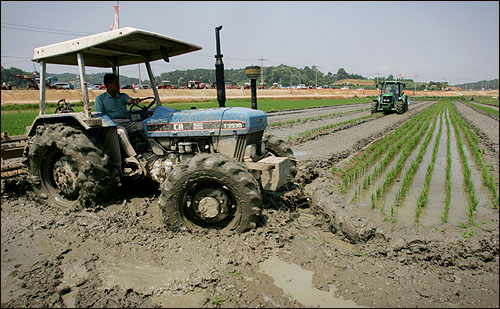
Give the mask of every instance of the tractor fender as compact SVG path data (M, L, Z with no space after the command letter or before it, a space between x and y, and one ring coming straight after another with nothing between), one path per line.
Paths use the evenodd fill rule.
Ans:
M105 114L100 112L96 112L92 113L92 117L88 117L82 112L78 113L70 113L52 114L40 115L35 118L31 126L28 131L28 136L32 136L35 135L37 127L43 124L53 124L58 123L75 124L81 127L84 131L91 129L97 128L116 127L116 124Z

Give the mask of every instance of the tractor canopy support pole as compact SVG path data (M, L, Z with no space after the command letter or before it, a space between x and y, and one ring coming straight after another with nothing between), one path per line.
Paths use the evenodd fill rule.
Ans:
M155 81L154 75L151 68L150 62L147 60L146 59L145 63L149 77L151 85L156 101L157 106L161 106L161 103Z
M81 90L83 95L84 101L84 111L85 116L90 118L91 116L89 105L89 99L85 70L85 64L84 60L83 53L79 52L78 54L77 52L77 57L79 69L80 80Z
M46 64L45 60L41 60L40 67L41 65L40 79L40 83L39 87L40 91L40 100L39 115L44 115L45 113L45 100L46 80Z

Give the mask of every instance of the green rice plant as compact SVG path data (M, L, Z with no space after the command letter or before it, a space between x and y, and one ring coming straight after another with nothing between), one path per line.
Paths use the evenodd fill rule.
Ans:
M356 113L368 110L371 108L361 108L363 109L358 109L350 111L344 112L331 113L329 114L317 116L310 117L302 119L300 118L294 120L280 121L269 123L268 126L274 128L286 125L294 124L304 122L318 120L326 118L329 118L342 115L346 115L354 113Z
M363 162L359 162L343 175L344 179L343 188L344 192L362 171L363 172L367 165L380 156L385 150L390 149L384 158L374 170L371 175L366 176L365 182L369 184L374 180L393 158L394 156L407 141L417 133L421 127L423 122L430 116L429 109L419 114L411 121L406 123L407 127L397 131L390 135L388 139L384 142L377 144L377 149L373 151L373 155ZM396 144L392 143L396 142Z
M326 131L335 127L336 127L354 122L374 117L377 115L375 114L371 114L369 115L360 117L341 122L328 125L313 129L303 132L299 133L299 137L303 136L304 137L310 136L311 135L315 133Z
M435 163L442 133L443 123L443 117L444 113L442 113L441 118L439 130L438 134L437 134L433 149L432 158L426 172L425 181L420 195L417 200L416 215L415 221L418 223L421 214L421 210L427 205L428 199L428 195L430 184L432 178L432 174L434 170Z
M499 102L498 98L482 98L480 99L476 99L475 101L480 103L488 105L493 106L499 107Z
M464 147L461 136L459 128L457 126L457 122L454 116L452 114L451 120L455 133L460 156L464 171L464 178L469 195L470 202L467 211L471 224L474 224L474 210L476 209L478 202L475 192L474 184L471 178L471 171L469 167L467 158L464 151Z
M431 120L432 119L428 119L421 130L406 146L403 150L401 155L396 164L389 172L386 176L385 181L380 185L381 187L382 194L384 194L387 188L393 181L395 177L402 169L411 152L416 147L418 143L421 139L426 131L428 130ZM391 207L391 216L393 216L395 208L394 202Z
M427 130L430 123L431 118L429 118L433 109L428 109L428 115L424 119L423 123L420 127L416 126L414 131L407 135L408 139L403 140L405 147L402 152L396 164L387 174L384 182L378 186L376 195L377 199L383 196L389 184L391 184L395 176L402 168L407 159L409 154L417 144L417 142L421 139L423 135ZM373 178L380 173L381 168L378 168L382 165L386 165L391 160L394 155L392 149L391 149L382 163L376 168L372 174Z
M439 116L438 115L435 119L431 128L428 132L421 147L416 157L412 162L404 177L400 187L395 196L394 206L398 206L402 200L405 196L409 186L412 182L421 163L424 155L427 149L428 144L429 144L436 127Z
M452 165L451 156L451 149L450 144L451 146L450 137L450 129L451 131L449 119L450 118L445 115L447 130L447 146L446 163L447 161L446 170L446 178L445 193L446 191L445 206L444 211L441 217L442 222L443 224L447 222L450 204L451 202L451 163ZM447 106L447 110L449 114L449 110Z
M371 198L371 208L374 209L376 205L376 197L374 193L372 193Z
M483 151L479 148L478 143L479 139L468 124L459 116L456 110L453 110L453 114L463 132L474 159L476 163L481 170L482 174L481 173L483 184L488 187L492 194L492 199L491 201L494 208L497 209L499 204L499 197L497 188L495 183L495 179L484 162L482 155Z
M415 128L415 124L422 118L423 113L420 113L419 115L406 123L391 134L378 141L378 142L370 146L360 159L356 164L347 169L343 176L344 185L344 189L347 189L352 182L370 165L384 152L388 149L388 146L393 144L394 142L399 141L401 137L408 136L407 133L410 128ZM401 145L404 143L402 141L397 145ZM367 156L371 153L373 154L369 157Z

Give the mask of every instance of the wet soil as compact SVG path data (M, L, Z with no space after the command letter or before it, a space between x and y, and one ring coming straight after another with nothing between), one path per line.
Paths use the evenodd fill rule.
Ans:
M499 307L499 259L498 210L485 214L477 213L479 225L463 227L453 224L418 226L384 220L386 215L370 209L347 203L344 196L338 193L338 179L332 177L331 167L345 165L349 158L375 140L385 135L433 103L429 101L410 105L410 111L402 115L390 114L293 144L292 149L299 161L295 187L290 192L264 193L264 219L255 230L240 234L214 232L172 232L162 225L158 203L158 188L150 184L124 184L107 203L95 210L74 211L38 205L22 176L2 182L1 227L1 307L358 307ZM485 155L498 173L498 122L490 130L482 115L464 105L457 107L465 119L481 133L481 146L486 149ZM312 121L305 126L292 126L291 134L295 136L304 130L323 125L324 118L319 124ZM278 134L289 127L270 128L270 133ZM329 121L339 121L336 116Z

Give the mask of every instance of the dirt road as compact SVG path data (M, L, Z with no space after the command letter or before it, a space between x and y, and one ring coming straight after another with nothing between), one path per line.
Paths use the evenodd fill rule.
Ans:
M388 134L436 103L431 101L411 103L409 113L380 115L333 128L329 131L306 138L296 138L305 130L368 115L368 111L355 111L369 106L343 107L321 111L322 115L337 114L319 119L318 110L300 113L302 119L317 117L303 122L272 127L269 131L286 139L291 135L292 148L298 160L298 172L295 190L280 194L266 194L264 200L264 219L256 229L243 234L211 232L191 233L187 232L173 233L162 226L158 204L158 187L125 183L109 202L96 210L73 211L40 206L34 202L28 184L21 178L2 183L1 258L1 307L391 307L499 307L498 209L490 212L488 217L478 214L478 226L466 229L450 224L419 226L387 221L382 213L347 203L346 197L339 193L331 168L345 166L354 155L375 140ZM491 162L498 176L498 121L488 118L463 104L454 103L463 118L477 130L486 160ZM270 114L269 123L292 120L298 117L282 114Z

